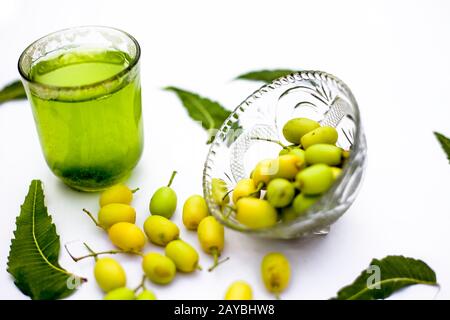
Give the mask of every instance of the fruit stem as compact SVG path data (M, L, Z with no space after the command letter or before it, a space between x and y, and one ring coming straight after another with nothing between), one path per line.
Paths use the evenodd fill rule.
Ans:
M262 190L264 186L264 182L260 182L257 186L255 192L254 192L251 194L249 195L253 197L255 196Z
M95 255L96 253L87 245L88 244L84 242L83 245L84 243L84 245L91 254L94 254L94 260L97 261L98 259L97 255Z
M141 287L144 290L146 290L145 283L146 277L145 273L142 277L142 279L138 287L137 286L134 290L135 294Z
M219 261L219 253L216 247L211 250L213 255L214 260L214 264L208 269L208 272L210 272L214 270L216 268L221 264L229 260L230 258L228 257L224 258L224 259Z
M177 171L173 171L168 184L167 187L170 187L174 179L176 174L177 174Z
M139 186L138 188L136 188L130 191L133 193L133 194L138 191L140 190Z
M84 208L82 209L84 213L85 212L95 224L97 227L101 227L97 220L94 217L87 209Z
M281 142L281 141L268 138L255 137L251 137L251 139L256 140L271 142L275 143L279 145L284 149L285 149L289 148Z
M117 254L121 253L128 254L133 254L143 256L143 254L139 252L130 251L116 250L112 250L97 252L92 251L86 243L84 243L85 246L90 252L91 253L83 256L77 257L73 256L66 245L64 245L65 248L69 255L72 259L73 261L77 262L86 258L92 257L96 260L99 255L112 254Z
M227 197L228 197L230 193L234 191L234 189L230 189L232 190L227 191L223 197L222 198L222 202L224 202L226 198Z
M200 265L197 265L196 269L200 271L204 270L203 269Z

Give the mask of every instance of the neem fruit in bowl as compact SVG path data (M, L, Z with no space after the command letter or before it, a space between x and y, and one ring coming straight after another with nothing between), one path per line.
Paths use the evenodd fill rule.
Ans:
M203 180L204 195L210 212L222 223L233 229L269 238L287 239L328 232L328 228L348 209L354 200L361 182L366 160L366 144L357 103L350 90L344 83L332 75L318 71L302 71L278 79L262 87L240 104L224 123L213 141L205 164Z

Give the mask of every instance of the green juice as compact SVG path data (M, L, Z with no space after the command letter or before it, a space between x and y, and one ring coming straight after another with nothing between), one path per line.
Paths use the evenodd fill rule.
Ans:
M120 51L80 50L66 52L37 62L31 67L29 76L35 83L43 85L40 92L29 92L35 120L43 151L49 168L68 185L80 190L89 191L100 190L119 182L128 176L139 160L143 147L143 130L141 110L141 95L138 66L130 66L131 58L125 53Z

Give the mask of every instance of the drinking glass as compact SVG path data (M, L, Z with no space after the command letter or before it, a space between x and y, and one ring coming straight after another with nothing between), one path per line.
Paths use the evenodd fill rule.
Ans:
M71 187L84 191L95 191L104 189L125 179L137 164L141 156L143 148L143 127L141 105L141 93L139 67L140 49L138 42L130 35L118 29L96 26L85 26L57 31L36 41L26 48L19 59L19 70L32 110L43 153L50 170L65 183Z

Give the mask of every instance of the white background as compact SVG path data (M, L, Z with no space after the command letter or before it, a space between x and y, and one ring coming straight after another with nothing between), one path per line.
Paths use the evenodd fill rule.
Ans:
M400 254L422 259L436 271L441 290L422 286L411 287L394 296L400 298L450 299L450 169L448 161L432 134L433 129L450 135L450 1L131 1L13 1L0 3L0 86L19 77L16 66L19 55L28 44L49 32L72 26L93 24L114 26L135 35L142 47L142 66L143 104L146 141L144 155L129 181L129 186L141 188L134 201L140 226L148 215L148 202L153 191L166 182L173 169L180 171L173 185L179 196L179 206L173 219L181 225L181 205L190 194L201 193L201 174L208 147L204 143L207 135L198 125L192 122L175 96L160 89L170 84L198 92L215 99L232 109L261 84L231 79L246 71L279 67L323 70L337 75L349 85L359 102L369 147L369 159L366 177L359 195L351 209L332 228L329 236L300 241L271 241L256 239L226 229L226 255L232 259L212 273L179 274L171 285L164 287L149 284L160 299L222 299L228 284L237 279L245 279L253 286L255 299L273 298L265 290L260 279L259 266L263 255L270 251L282 251L288 256L292 266L292 284L281 297L285 299L329 299L341 287L353 281L374 257L381 258L390 254ZM0 105L0 299L24 299L6 270L6 262L15 221L31 180L38 177L45 185L46 201L63 243L73 242L70 247L78 248L84 240L98 250L112 248L105 234L95 227L81 211L84 206L96 212L98 195L75 192L66 187L51 174L43 160L28 101L21 101ZM93 260L74 263L62 249L61 266L90 279L69 299L100 299L102 295L92 275ZM141 276L140 258L118 256L127 272L129 287L136 287ZM181 227L182 237L200 249L195 234ZM209 266L211 257L201 253L201 265ZM144 251L163 251L158 247L148 244Z

